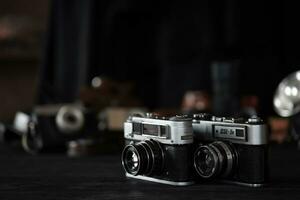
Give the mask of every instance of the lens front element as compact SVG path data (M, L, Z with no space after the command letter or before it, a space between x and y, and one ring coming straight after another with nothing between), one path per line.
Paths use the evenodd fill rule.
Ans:
M157 174L162 170L163 164L163 155L164 157L163 151L158 141L152 140L147 140L136 144L131 144L126 146L123 151L122 156L122 163L123 167L127 173L134 175L140 175L144 174L146 175Z
M134 173L138 171L140 165L139 162L140 160L138 154L135 149L132 148L126 151L125 160L125 164L127 167L128 171L131 171L129 172Z
M194 158L194 167L199 175L203 178L207 178L206 179L218 176L226 177L227 176L231 173L236 161L236 155L232 147L224 142L218 141L207 145L202 145L195 151Z
M195 166L197 171L200 175L201 176L205 178L208 178L214 175L215 174L219 164L218 162L218 158L215 152L211 147L207 146L201 146L197 151L194 158L194 166Z

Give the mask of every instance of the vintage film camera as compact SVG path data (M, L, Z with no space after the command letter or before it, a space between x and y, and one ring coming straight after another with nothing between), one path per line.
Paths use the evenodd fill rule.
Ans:
M36 106L33 112L28 123L28 129L22 136L22 145L25 150L30 153L36 153L42 151L64 151L66 147L66 142L72 140L80 138L87 138L94 137L96 138L100 136L100 134L96 127L98 123L96 113L84 107L83 105L74 103L75 104L49 105Z
M192 165L193 151L193 140L192 119L185 116L163 117L156 116L148 112L147 117L137 116L131 116L124 124L124 129L125 147L122 154L122 164L127 177L135 178L155 182L179 186L181 186L193 184L193 169Z
M193 127L195 140L199 145L194 154L194 167L201 179L214 180L220 180L237 183L243 185L257 187L264 185L268 179L268 161L267 128L260 118L254 117L247 119L240 119L217 117L204 113L202 114L195 114L193 117Z

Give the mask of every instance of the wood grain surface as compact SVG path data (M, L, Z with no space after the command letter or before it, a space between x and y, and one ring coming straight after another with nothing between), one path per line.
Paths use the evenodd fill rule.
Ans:
M61 154L50 154L35 156L28 155L24 153L15 151L2 146L0 149L0 200L21 199L61 199L84 200L123 199L139 199L148 200L181 199L214 200L212 199L232 200L236 199L243 200L253 199L257 200L262 199L300 199L300 151L294 147L288 146L274 146L270 148L271 181L270 184L262 188L251 188L234 185L217 183L215 184L200 184L184 187L177 187L147 182L125 178L120 160L120 155L103 155L87 157L71 158Z

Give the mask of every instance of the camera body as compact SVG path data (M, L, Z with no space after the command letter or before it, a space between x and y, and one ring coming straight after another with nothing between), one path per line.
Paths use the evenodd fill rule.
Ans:
M56 105L43 105L35 107L30 118L28 125L28 131L23 134L22 143L25 150L31 153L35 153L41 151L60 151L65 150L66 146L66 142L72 140L80 138L99 137L99 131L97 130L97 126L98 122L96 113L90 111L80 104L58 104Z
M140 179L155 182L179 186L189 185L194 183L192 162L193 154L193 138L192 119L185 116L163 117L158 117L148 112L147 117L137 116L130 116L124 124L124 129L125 147L122 154L122 164L127 177Z
M201 179L214 180L216 179L253 187L258 187L264 185L268 180L268 142L267 127L260 118L256 117L245 119L240 118L238 119L212 116L212 115L202 113L193 115L193 122L194 138L196 143L200 144L194 154L194 167Z

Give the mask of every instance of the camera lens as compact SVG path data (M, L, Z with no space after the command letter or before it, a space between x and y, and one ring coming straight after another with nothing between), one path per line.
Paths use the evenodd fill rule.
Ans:
M207 146L202 146L197 149L197 150L194 157L194 165L198 173L201 177L208 178L216 174L216 172L218 169L219 162L218 161L218 157L216 153L211 147Z
M198 174L203 178L210 178L218 176L226 177L227 176L231 173L233 168L234 168L236 160L236 155L233 149L230 145L220 141L218 141L207 145L203 145L198 148L195 152L194 157L194 166Z
M21 141L23 149L27 152L31 154L36 154L40 151L41 151L44 145L43 142L42 138L39 131L38 132L38 127L37 122L36 122L32 120L28 122L28 128L26 133L22 134L22 138Z
M79 107L74 106L70 106L66 105L68 106L62 106L59 110L56 116L56 124L58 129L63 133L68 135L73 134L77 132L83 128L85 121L85 117L83 112L81 108Z
M152 140L147 140L136 144L131 144L126 146L123 151L122 156L122 164L126 172L133 175L139 175L143 174L148 175L157 174L162 170L163 164L163 151L158 141Z
M132 147L126 151L125 158L125 164L127 168L127 170L131 173L135 173L139 170L140 164L139 162L140 160L138 152Z
M73 115L72 115L69 113L65 114L64 117L65 121L66 121L71 124L73 124L77 122L77 118Z

